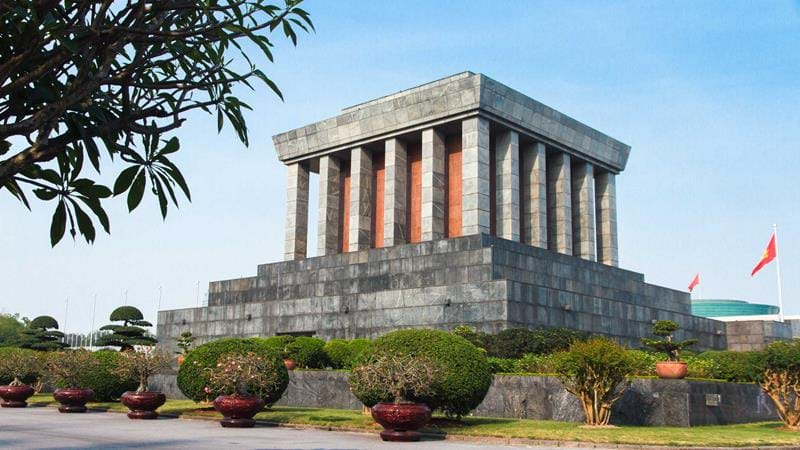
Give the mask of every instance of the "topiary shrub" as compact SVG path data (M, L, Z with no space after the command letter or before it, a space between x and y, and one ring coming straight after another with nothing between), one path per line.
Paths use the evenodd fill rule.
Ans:
M586 333L564 328L550 328L531 330L523 328L511 328L494 335L489 335L482 338L486 343L487 356L518 359L527 354L549 354L567 350L573 341L586 339Z
M372 345L372 341L368 339L355 339L351 340L333 339L326 343L323 349L326 355L327 361L333 369L351 369L356 366L367 357Z
M0 348L0 385L7 385L12 383L16 377L24 384L33 385L44 375L44 367L45 361L42 353L29 349L7 347L9 348Z
M587 341L575 341L568 351L558 354L555 358L555 367L557 375L566 390L577 397L585 413L586 424L590 426L605 426L609 423L612 405L622 396L629 383L625 379L635 370L635 361L628 351L610 339L604 338L594 338Z
M21 331L22 339L21 347L41 351L56 351L68 347L68 344L60 341L64 336L63 332L57 331L59 326L57 321L50 316L38 316L31 321L25 329Z
M328 365L326 354L324 350L325 344L323 340L316 338L304 336L294 338L294 340L286 345L286 352L289 358L296 362L299 367L304 368L324 368Z
M655 339L643 338L642 342L645 346L662 353L666 355L668 361L676 362L680 361L680 354L684 349L697 343L698 339L690 339L682 341L678 341L674 340L674 333L681 328L676 322L669 320L659 320L652 326L652 333L661 339Z
M132 350L136 345L147 346L155 345L158 341L153 337L148 335L145 328L152 327L151 323L145 320L140 310L132 306L122 306L115 309L110 315L109 320L113 322L122 322L122 324L112 324L101 327L100 330L111 332L103 335L98 340L98 345L105 346L113 346L120 347L121 350Z
M254 338L247 339L237 338L224 338L195 347L186 357L178 372L177 383L179 388L185 396L195 401L212 400L223 393L216 391L210 387L207 369L215 367L220 357L226 354L236 354L245 355L251 352L264 358L272 363L279 376L279 383L269 386L249 387L250 392L261 397L267 405L271 405L280 399L288 385L289 379L288 372L275 346L266 339Z
M138 386L137 380L129 377L124 377L114 372L124 356L121 353L113 350L102 350L92 353L92 357L97 361L97 365L89 369L84 371L78 376L79 387L90 388L95 391L95 395L94 399L97 401L110 401L118 399L126 391L136 390Z
M488 357L487 360L489 364L491 372L494 374L501 373L511 373L515 371L515 363L518 361L514 359Z
M287 347L290 343L294 341L295 337L288 335L282 335L278 336L274 336L262 339L263 343L269 348L280 355L281 358L287 359L288 357Z
M372 358L378 358L389 355L401 355L426 358L442 369L431 394L413 399L426 404L433 409L438 409L450 416L459 417L466 414L479 405L487 393L492 381L492 376L489 365L482 351L461 337L442 331L426 329L406 329L392 332L373 341ZM377 398L368 393L354 394L367 406L372 406L379 401L390 401L392 398Z

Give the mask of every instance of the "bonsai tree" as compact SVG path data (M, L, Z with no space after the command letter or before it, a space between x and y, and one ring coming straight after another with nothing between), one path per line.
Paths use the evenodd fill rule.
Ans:
M422 356L414 357L406 355L386 355L371 360L367 364L354 368L349 378L349 382L351 389L357 397L368 395L383 399L387 399L395 403L415 403L416 399L432 395L443 371L429 358Z
M765 351L763 374L760 383L762 390L772 399L780 418L786 425L789 430L800 431L800 339L796 339L792 342L778 341L769 345Z
M152 327L151 323L145 320L140 310L132 306L121 306L112 311L109 319L113 322L121 322L121 324L112 324L101 327L100 330L112 332L100 337L98 341L99 345L120 347L121 351L132 350L135 345L151 346L157 343L156 339L146 334L147 332L144 327Z
M35 381L40 375L43 368L42 360L38 357L36 353L29 350L17 349L10 349L11 351L5 352L0 360L0 376L7 377L11 379L9 386L21 386L27 384L24 380Z
M697 343L697 339L690 339L682 341L675 341L673 337L674 332L680 328L676 322L669 320L663 320L655 322L652 331L654 335L661 337L661 339L642 339L642 343L646 346L655 350L666 354L669 361L680 362L679 353L686 348Z
M69 350L64 352L54 353L48 360L46 364L46 371L50 379L59 387L72 388L79 388L81 383L82 378L86 373L97 369L100 364L90 351L79 349L81 350Z
M62 332L57 331L59 327L58 323L53 317L47 316L40 316L33 319L22 332L23 340L21 347L41 351L50 351L59 350L67 347L69 345L59 340L65 336Z
M177 345L180 349L180 351L175 353L184 355L188 354L190 350L193 345L193 343L196 339L189 330L182 332L177 340Z
M278 390L282 384L282 378L278 365L271 359L255 352L248 352L244 354L232 353L222 355L215 366L206 368L210 390L229 396L254 396L265 390Z
M610 422L612 405L623 395L629 384L625 378L635 370L635 361L627 350L607 338L594 338L587 341L575 341L568 351L556 355L554 362L556 374L566 390L577 397L585 413L586 424L590 426L606 426Z
M113 373L125 379L134 379L138 381L139 385L135 392L137 393L148 392L148 383L151 376L159 373L169 367L170 361L169 357L164 352L156 350L152 348L149 348L138 352L132 351L123 352L121 358L117 361L116 365L112 370Z

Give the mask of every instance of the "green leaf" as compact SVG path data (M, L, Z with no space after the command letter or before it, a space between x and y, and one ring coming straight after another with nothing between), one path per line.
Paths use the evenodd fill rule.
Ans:
M66 208L63 200L59 202L59 203L53 215L50 232L51 244L53 247L62 239L66 229Z
M160 150L159 155L164 155L173 153L179 150L180 144L179 146L179 141L177 137L171 137L167 142L164 147Z
M73 204L76 216L78 228L80 232L84 237L88 243L93 243L95 239L96 235L96 231L92 222L89 216L81 209L77 203L73 201Z
M132 184L127 197L127 203L129 210L129 212L134 210L140 203L142 199L144 193L146 181L145 173L144 169L138 173L138 174Z
M115 195L119 195L128 190L130 187L138 170L140 169L140 166L136 165L127 168L120 173L115 182L113 190Z
M48 201L54 199L58 194L58 190L40 188L33 191L36 197L44 201Z

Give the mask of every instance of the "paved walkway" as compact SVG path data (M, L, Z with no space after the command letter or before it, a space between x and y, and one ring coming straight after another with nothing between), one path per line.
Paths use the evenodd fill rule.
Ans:
M508 449L531 448L546 450L548 447L519 447L445 440L414 443L386 443L381 441L378 435L310 430L275 427L258 427L251 429L222 429L216 421L162 418L155 421L134 421L119 413L88 412L84 414L61 414L53 407L30 407L23 409L12 409L0 408L0 448L27 449L157 449L161 448L180 449L209 449L220 450L232 448L243 449L382 449L403 450L504 448Z

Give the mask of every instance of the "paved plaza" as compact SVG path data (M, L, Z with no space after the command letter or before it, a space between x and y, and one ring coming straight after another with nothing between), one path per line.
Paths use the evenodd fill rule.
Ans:
M544 450L548 447L510 446L452 441L426 441L418 443L383 443L377 435L272 427L258 427L251 429L222 429L216 421L163 418L156 421L143 422L130 420L122 413L89 412L85 414L60 414L54 408L31 407L17 410L0 409L0 448L19 449L129 449L133 448L148 449L212 449L219 450L231 448L252 449L389 449L396 450L520 448L535 448Z

